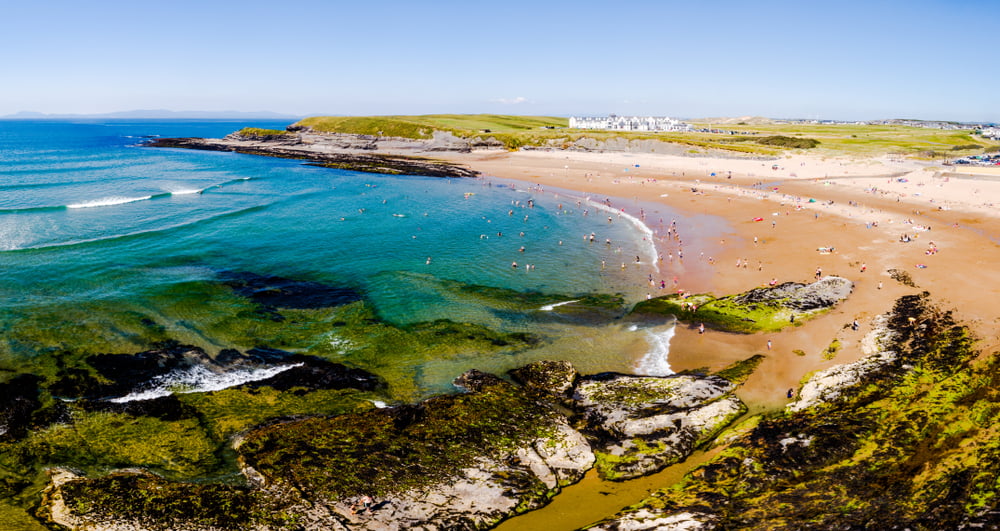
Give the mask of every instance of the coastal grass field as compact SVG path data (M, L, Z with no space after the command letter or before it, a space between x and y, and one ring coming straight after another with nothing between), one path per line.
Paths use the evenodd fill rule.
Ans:
M775 156L804 151L823 156L841 156L864 157L886 155L924 159L949 158L1000 149L1000 143L977 136L971 130L949 130L899 125L878 125L740 122L723 124L700 121L691 122L696 129L718 129L725 133L698 132L634 132L569 129L567 118L537 116L440 114L411 116L320 116L306 118L295 124L323 132L388 136L417 139L430 139L434 131L446 131L463 138L495 138L512 150L527 146L565 148L582 139L605 141L612 139L641 140L655 140L687 146L689 153L696 154L718 150L751 155ZM794 146L815 144L810 149Z

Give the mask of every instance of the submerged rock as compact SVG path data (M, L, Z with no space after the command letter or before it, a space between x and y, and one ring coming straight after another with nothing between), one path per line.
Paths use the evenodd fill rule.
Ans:
M271 275L264 275L248 272L238 272L228 271L220 275L224 283L231 288L239 295L250 299L267 311L273 311L278 308L299 309L313 309L339 306L362 300L362 294L351 288L331 286L317 282L290 279Z

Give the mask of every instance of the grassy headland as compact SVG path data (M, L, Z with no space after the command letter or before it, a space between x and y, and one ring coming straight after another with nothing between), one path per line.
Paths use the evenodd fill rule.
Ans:
M721 125L705 122L692 122L697 130L722 130L726 132L633 132L569 129L567 118L534 116L440 114L409 116L352 116L342 117L320 116L303 119L295 124L321 132L370 135L430 140L434 131L446 131L462 138L494 138L512 150L527 146L567 147L582 139L605 141L613 139L636 140L656 140L688 147L690 153L700 153L715 150L761 156L777 156L806 149L821 156L868 156L888 154L919 158L951 157L979 153L1000 147L1000 143L975 136L970 130L948 130L900 125L870 125L791 123L742 123Z

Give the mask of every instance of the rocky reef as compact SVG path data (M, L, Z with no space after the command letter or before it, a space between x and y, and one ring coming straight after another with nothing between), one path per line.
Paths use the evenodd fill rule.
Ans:
M261 347L209 356L202 349L173 342L133 355L95 354L61 367L50 380L21 374L0 384L0 491L7 497L45 488L35 512L48 526L98 530L333 529L487 529L512 516L541 507L593 467L606 479L624 479L650 473L686 458L698 448L712 448L713 457L675 484L591 528L605 530L688 529L933 529L994 528L1000 523L996 478L1000 476L1000 440L995 421L1000 412L1000 355L980 353L970 333L924 294L902 297L863 340L864 359L806 376L795 400L785 410L749 416L734 392L764 359L760 354L714 373L650 377L610 373L583 376L567 361L535 362L510 372L511 380L472 370L454 380L455 392L379 409L372 404L387 383L379 376L314 356ZM344 304L322 316L347 341L350 320L376 327L357 332L396 348L409 336L460 337L459 350L482 344L501 351L531 344L533 339L445 321L395 328L379 322L346 292L319 289L321 303L295 297L300 283L242 274L219 276L224 288L279 316L312 310L314 304ZM821 311L850 291L845 283L743 293L740 304L779 305L802 312ZM282 369L222 390L150 396L164 376L196 372L220 375ZM461 287L468 297L509 300L509 311L539 307L542 295L522 294L522 299L475 287ZM590 310L574 310L559 318L586 320L622 313L616 299L597 299ZM19 470L39 470L48 471L42 480ZM264 314L260 323L281 325Z
M689 322L699 322L723 331L750 333L761 331L777 331L789 325L800 325L805 320L815 316L832 307L849 296L853 289L853 282L840 277L828 276L809 284L787 282L771 287L757 288L740 294L717 298L709 294L675 294L643 301L636 305L632 313L636 315L653 314L668 314Z
M732 393L734 384L717 376L640 377L615 374L581 377L567 362L538 362L512 372L521 385L473 370L454 381L462 393L434 397L420 403L326 417L318 416L270 424L241 434L233 443L244 481L240 484L185 483L167 480L144 471L126 471L90 478L62 470L53 472L43 511L50 520L61 525L94 529L177 529L249 528L266 529L486 529L511 516L542 506L565 486L579 480L598 460L594 452L610 455L622 447L632 464L621 458L607 475L635 476L683 458L744 410ZM369 510L362 510L365 495L375 500ZM649 442L632 444L638 438Z
M882 318L879 337L868 340L877 350L858 363L813 375L802 388L799 401L780 414L759 418L731 435L719 436L730 444L711 461L691 472L682 482L591 528L602 530L693 529L911 529L915 530L997 528L1000 523L996 479L1000 474L1000 444L995 420L1000 409L1000 355L980 355L967 329L955 322L950 313L933 307L926 293L901 297L891 312Z

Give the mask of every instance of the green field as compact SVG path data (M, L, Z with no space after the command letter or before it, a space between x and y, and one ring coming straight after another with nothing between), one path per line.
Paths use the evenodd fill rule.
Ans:
M888 154L932 158L944 155L950 157L980 153L986 148L1000 144L977 136L967 130L947 130L896 125L848 125L802 124L736 125L718 126L704 123L692 124L698 128L712 127L749 133L756 133L760 136L775 135L810 138L819 141L819 145L812 152L823 155L858 155L862 156ZM981 147L969 149L954 149L976 145Z
M777 156L797 152L807 152L823 156L862 156L893 155L917 158L949 158L999 149L1000 142L987 140L966 130L947 130L896 125L760 124L747 125L692 123L698 129L716 128L741 133L733 134L690 132L629 132L568 129L568 119L556 117L493 115L488 114L470 115L441 114L413 116L311 117L302 120L295 125L311 127L315 131L387 136L418 139L430 139L434 130L448 131L462 138L495 138L512 150L527 146L567 147L573 142L582 138L605 140L616 138L639 140L656 140L686 146L691 153L720 150L751 155ZM797 145L814 146L805 148L791 147Z

